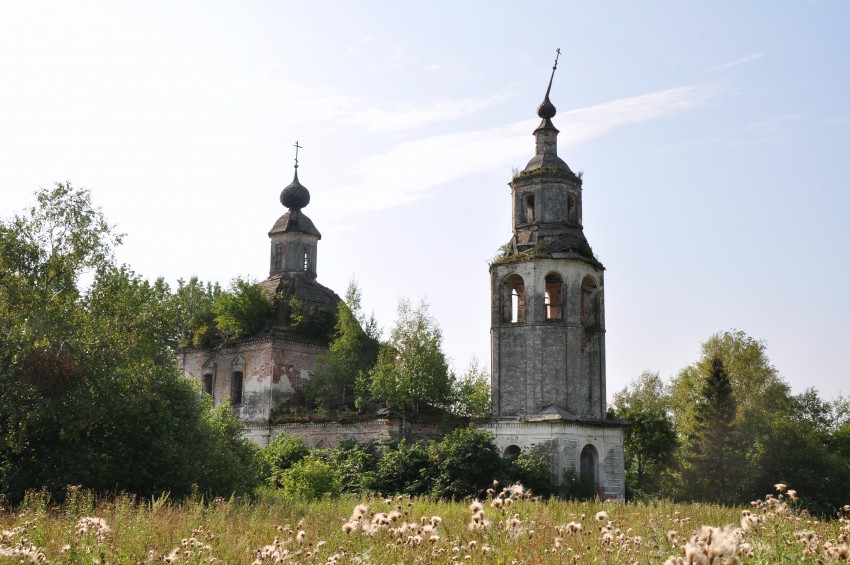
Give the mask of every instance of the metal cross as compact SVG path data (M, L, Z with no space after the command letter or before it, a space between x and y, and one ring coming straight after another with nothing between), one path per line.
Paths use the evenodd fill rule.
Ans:
M560 48L557 48L556 51L556 57L555 62L553 67L553 71L557 69L557 65L559 56L560 56L561 52Z
M303 148L303 147L298 144L297 140L294 145L296 149L295 156L295 168L298 168L298 149Z

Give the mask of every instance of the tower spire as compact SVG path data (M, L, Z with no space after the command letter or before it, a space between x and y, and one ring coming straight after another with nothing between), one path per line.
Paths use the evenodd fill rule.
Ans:
M560 48L556 48L556 56L549 82L546 91L543 102L540 105L537 110L538 116L545 120L550 120L556 113L556 108L551 102L549 98L555 72L557 69L558 60L560 55Z

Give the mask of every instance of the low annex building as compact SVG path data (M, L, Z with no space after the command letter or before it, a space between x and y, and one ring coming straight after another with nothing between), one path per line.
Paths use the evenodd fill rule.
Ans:
M297 404L300 392L315 372L318 358L327 350L327 339L302 336L293 330L290 321L294 302L307 314L335 317L340 297L333 291L317 282L317 248L321 235L311 220L301 211L310 203L310 192L299 182L296 157L294 180L280 193L280 203L288 209L274 224L269 232L271 252L269 277L260 284L274 298L275 311L268 325L255 335L234 342L201 347L186 346L178 351L178 365L184 375L201 380L204 389L217 403L228 399L242 422L265 432L251 431L251 435L261 443L268 443L268 423L274 412Z

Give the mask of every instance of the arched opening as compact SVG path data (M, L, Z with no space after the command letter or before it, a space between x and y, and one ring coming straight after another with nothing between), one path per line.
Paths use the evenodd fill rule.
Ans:
M592 331L598 328L598 288L594 278L587 276L582 280L581 291L581 324L584 329L588 331Z
M568 202L567 211L568 222L574 224L578 223L577 218L577 211L576 200L573 195L568 195Z
M521 323L525 321L525 297L524 282L521 276L513 274L505 278L503 283L502 312L502 321L506 323Z
M276 272L283 270L283 263L285 248L285 244L279 242L274 244L273 261L273 271Z
M515 460L520 456L521 452L521 448L516 445L509 445L504 451L503 455L503 459L508 460Z
M209 373L203 375L202 379L203 383L203 390L207 395L213 396L213 375Z
M593 445L587 444L582 450L580 457L580 475L581 479L591 482L595 485L599 483L597 473L598 455L597 451Z
M558 273L550 273L545 278L545 294L544 298L545 308L545 319L550 320L558 320L562 319L563 298L563 279Z
M523 198L525 214L525 219L526 223L535 222L535 199L533 194L526 194Z
M243 397L243 380L244 382L243 372L239 371L234 371L231 376L231 404L235 406L241 405Z

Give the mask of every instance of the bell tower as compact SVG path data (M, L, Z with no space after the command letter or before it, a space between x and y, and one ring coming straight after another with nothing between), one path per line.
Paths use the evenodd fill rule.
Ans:
M544 412L558 413L563 419L592 420L606 417L605 380L604 268L593 253L583 232L582 217L582 180L557 153L558 130L551 121L557 110L549 99L557 63L557 57L544 98L536 111L542 121L534 131L535 152L527 166L510 181L513 235L504 253L491 264L491 325L492 409L494 417L525 418Z

